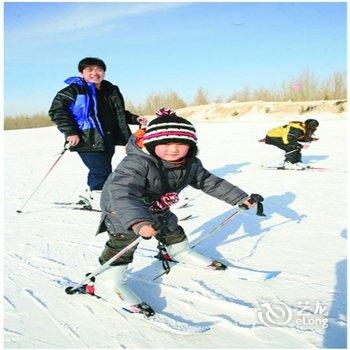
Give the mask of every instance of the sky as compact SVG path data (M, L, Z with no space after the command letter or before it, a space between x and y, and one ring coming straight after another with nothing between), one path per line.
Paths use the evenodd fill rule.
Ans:
M4 89L5 115L32 114L48 110L56 93L66 86L64 80L69 77L78 75L77 64L83 57L100 57L107 64L106 79L119 86L124 97L136 104L143 103L151 93L175 91L186 101L191 102L200 86L213 98L220 97L226 98L231 94L244 88L272 88L299 75L308 69L321 79L326 78L335 72L346 70L346 2L251 3L247 2L178 3L77 2L5 2L4 7Z

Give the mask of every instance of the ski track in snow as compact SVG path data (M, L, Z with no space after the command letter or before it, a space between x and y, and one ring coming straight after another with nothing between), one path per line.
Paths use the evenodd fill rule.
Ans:
M33 301L33 303L39 307L55 325L62 333L65 336L67 336L73 339L80 347L84 347L87 348L88 346L79 336L72 328L69 324L65 323L63 324L54 317L48 308L44 301L42 301L39 297L35 295L33 291L29 289L24 289L24 291L29 298Z
M10 298L9 298L5 295L4 294L4 298L9 304L10 305L15 309L16 309L16 305L12 302Z
M18 340L18 337L20 337L26 339L30 339L30 340L38 343L44 347L44 345L46 345L45 347L49 346L53 348L56 347L56 344L50 343L34 337L28 336L19 332L15 331L10 329L4 328L4 331L6 335L6 338L9 339L8 343L12 343L11 342L15 344ZM11 338L11 335L14 335L19 336L13 339Z
M215 303L225 308L229 307L234 308L236 312L242 312L246 313L248 308L254 308L254 305L251 304L244 301L235 299L229 296L218 293L212 288L207 287L204 282L200 281L201 282L195 281L200 285L204 291L197 291L193 289L181 286L177 286L166 283L162 283L160 287L168 289L177 296L180 294L184 294L192 298L190 299L186 299L185 303L191 303L192 299L197 301L203 298L204 302L208 302ZM149 280L145 280L141 278L136 274L130 277L131 279L134 278L139 280L145 283L153 285L158 285L158 283L153 282Z
M207 169L248 191L261 193L265 198L265 218L256 217L253 210L243 212L205 241L197 246L197 250L231 266L226 274L177 267L159 280L152 281L157 271L155 239L142 242L135 255L128 283L159 312L189 324L210 325L211 331L198 335L175 335L119 313L112 305L93 298L64 294L65 287L80 282L85 273L98 268L97 260L106 240L105 234L94 236L100 217L99 213L79 211L56 207L53 202L73 202L84 187L86 171L74 153L66 153L21 214L15 214L53 162L62 139L55 128L26 130L5 132L5 143L11 146L6 153L5 221L6 225L5 286L4 300L5 316L4 338L6 347L93 348L163 348L164 340L169 348L302 347L342 346L345 342L346 314L345 241L347 237L345 208L346 198L345 189L346 172L303 172L261 171L256 167L283 153L273 147L255 143L265 131L281 123L267 120L263 122L220 124L198 124L200 157ZM181 192L180 202L173 210L180 218L192 215L192 219L181 222L191 242L210 231L231 214L233 208L190 187ZM258 321L257 314L262 301L286 304L294 313L299 311L298 300L322 300L329 308L329 329L291 324L270 328ZM344 163L345 121L321 120L319 131L320 140L303 153L306 160L331 169L341 169ZM270 271L282 271L277 277L266 281L240 280L240 276L258 276ZM329 216L329 206L323 195L324 190L330 192L337 198L337 206L332 208L332 220L323 220ZM114 161L114 167L123 157L123 148L118 146ZM19 161L23 161L22 172L13 171ZM34 331L33 324L42 329L42 333ZM212 139L212 133L221 135L220 139ZM24 144L27 150L25 158L21 150ZM224 158L217 157L219 149ZM340 135L335 141L333 134ZM240 132L234 131L238 124Z

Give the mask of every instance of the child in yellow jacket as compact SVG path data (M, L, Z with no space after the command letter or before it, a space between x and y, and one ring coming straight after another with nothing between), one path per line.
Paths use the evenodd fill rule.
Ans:
M285 151L285 160L283 166L287 169L291 169L300 170L305 168L305 166L302 162L301 157L301 149L306 148L310 145L307 144L303 145L299 142L309 142L319 140L313 136L313 135L319 125L318 121L314 119L308 119L304 122L292 121L285 125L269 130L264 140L266 144L271 144Z

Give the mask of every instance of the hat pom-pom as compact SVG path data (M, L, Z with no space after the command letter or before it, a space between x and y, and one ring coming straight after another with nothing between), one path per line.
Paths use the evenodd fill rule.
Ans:
M164 107L157 110L156 115L159 117L166 117L171 115L175 113L169 108L166 108Z

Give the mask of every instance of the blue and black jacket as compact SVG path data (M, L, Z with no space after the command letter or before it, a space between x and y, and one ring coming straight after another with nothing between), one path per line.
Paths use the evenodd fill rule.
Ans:
M82 152L101 151L105 151L104 142L105 135L98 116L95 85L92 83L87 83L83 78L77 77L71 77L64 81L70 86L59 91L53 100L49 113L52 120L60 131L67 137L73 135L79 135L81 140L77 146L69 148L70 150ZM101 88L106 92L108 97L106 100L114 114L109 117L116 118L118 129L118 135L113 141L115 145L126 145L131 133L131 131L128 124L138 124L137 119L137 115L125 110L125 105L123 97L118 87L105 80L101 84Z

